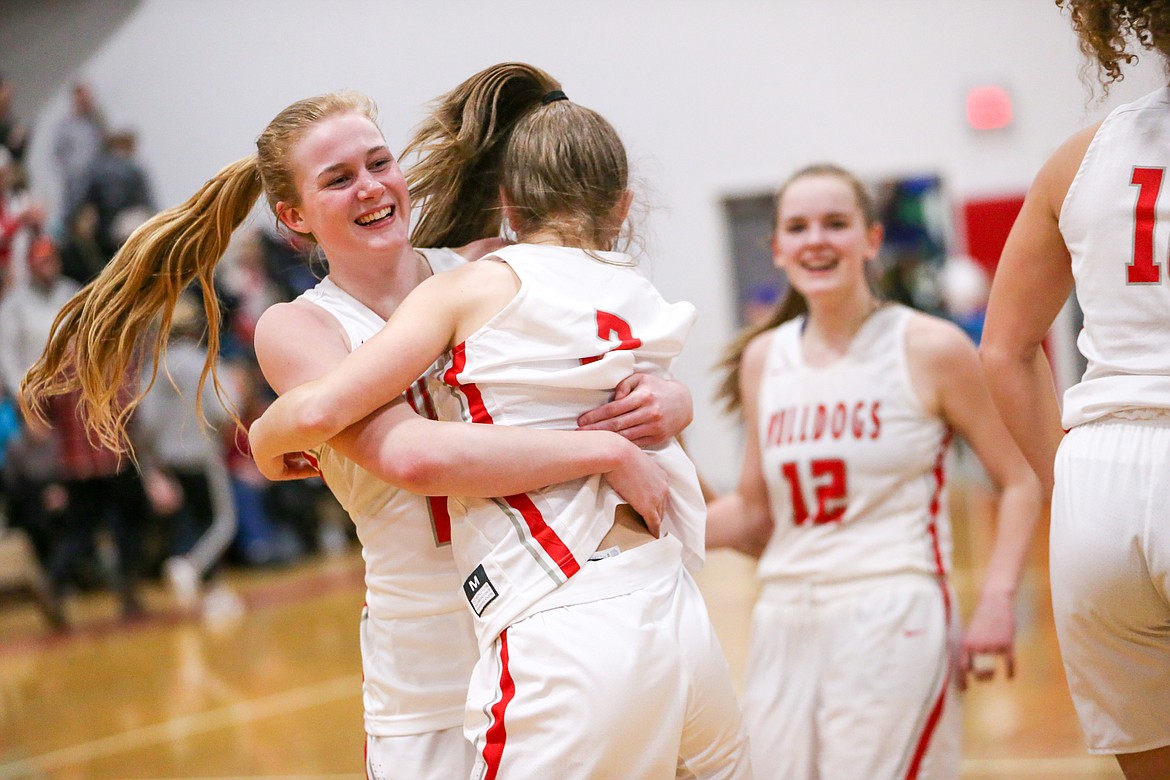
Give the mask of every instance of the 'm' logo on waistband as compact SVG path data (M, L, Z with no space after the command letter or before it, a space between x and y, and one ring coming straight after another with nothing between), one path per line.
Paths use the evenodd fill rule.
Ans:
M465 581L463 587L466 596L476 615L482 617L484 610L498 597L498 593L488 578L482 565L479 565Z

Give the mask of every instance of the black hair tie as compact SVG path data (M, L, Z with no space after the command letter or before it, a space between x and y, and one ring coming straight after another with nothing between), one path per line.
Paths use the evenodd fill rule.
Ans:
M562 91L558 89L547 92L542 98L541 102L545 105L558 101L564 100L568 100L566 94Z

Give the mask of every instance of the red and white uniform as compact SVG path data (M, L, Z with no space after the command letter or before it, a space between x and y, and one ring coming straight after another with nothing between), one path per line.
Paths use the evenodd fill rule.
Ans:
M914 312L900 305L887 305L873 314L857 332L846 354L827 366L807 365L801 345L803 317L783 324L773 333L760 384L758 427L762 465L775 528L757 567L764 587L754 613L744 701L756 769L762 776L793 778L955 777L958 773L958 726L947 662L952 608L945 578L950 566L950 533L946 509L943 466L951 434L947 424L922 406L907 368L906 327Z
M697 566L702 560L706 510L692 463L674 441L650 453L669 474L672 491L664 538L601 560L590 561L623 501L599 475L524 494L494 499L451 499L453 547L483 652L470 689L466 725L480 755L477 777L676 777L743 777L749 769L728 667L716 642L701 596L682 562ZM442 419L571 430L580 414L609 400L614 386L634 372L666 374L682 346L696 316L690 303L668 304L625 254L516 244L479 261L506 261L522 283L516 297L483 327L454 348L442 376L452 390L438 405ZM653 713L657 735L643 728L647 713Z
M1076 292L1085 320L1077 343L1088 364L1083 379L1064 394L1063 423L1070 432L1061 443L1056 462L1052 517L1050 569L1056 626L1072 696L1092 753L1126 753L1170 745L1170 720L1164 704L1170 693L1170 531L1164 508L1170 505L1166 476L1170 463L1170 219L1170 89L1164 87L1135 102L1115 109L1097 129L1062 205L1058 226L1071 255Z
M451 552L450 529L443 499L418 496L385 483L325 445L315 453L325 481L356 526L366 566L366 599L360 630L363 670L363 701L368 739L367 774L372 779L406 776L438 780L467 776L471 749L461 733L469 677L477 657L474 633ZM384 326L385 320L327 278L300 297L326 310L340 322L355 349ZM439 380L432 371L408 390L408 397L421 415L427 416L428 386ZM456 253L449 250L423 250L435 273L466 262Z

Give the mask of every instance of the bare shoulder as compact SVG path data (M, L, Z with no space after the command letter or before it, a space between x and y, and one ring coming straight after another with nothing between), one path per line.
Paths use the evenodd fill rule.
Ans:
M776 333L777 329L773 328L756 335L745 347L741 363L745 369L750 367L758 370L762 367Z
M272 305L259 317L254 334L254 349L262 372L275 390L280 392L320 375L342 359L350 350L348 338L341 324L323 308L304 301L295 301Z
M418 290L426 290L424 294L444 297L452 295L464 300L471 298L496 297L502 293L511 298L519 288L519 281L510 266L488 254L476 261L468 263L446 272L429 277L419 286Z
M939 367L957 359L962 359L967 356L973 357L977 355L975 346L968 335L954 323L940 317L912 310L906 328L906 343L907 353L912 364L916 363L929 367Z
M1058 214L1068 191L1079 169L1087 151L1102 123L1098 122L1075 133L1063 142L1052 154L1040 169L1033 184L1034 194L1042 198L1054 214Z
M293 332L299 335L341 332L340 323L323 308L304 301L292 301L274 304L263 312L256 324L255 333L258 348L262 341L266 343L271 341L284 342L289 341L288 335Z
M907 366L912 386L925 408L935 414L942 414L946 398L956 392L962 393L981 378L977 349L969 337L955 324L939 317L915 311L911 315L906 328L906 344Z

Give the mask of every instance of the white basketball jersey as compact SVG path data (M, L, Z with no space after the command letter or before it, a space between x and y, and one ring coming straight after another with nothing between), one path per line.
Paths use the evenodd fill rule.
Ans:
M833 582L859 577L902 572L946 573L950 567L950 532L944 493L944 458L951 435L948 426L925 410L911 384L906 355L906 327L913 311L895 303L879 309L860 327L845 355L829 365L815 367L805 364L801 342L804 317L782 324L772 336L760 386L758 427L763 469L775 528L758 565L761 579L799 578L817 582Z
M471 622L450 548L450 526L444 499L419 496L386 484L326 445L315 453L325 481L355 524L366 565L366 614L362 632L363 694L367 732L376 736L395 736L451 728L462 723L468 681L477 656ZM385 326L381 317L327 278L300 297L330 312L344 328L354 350ZM407 395L420 413L426 416L431 385L439 380L432 372L414 384ZM451 250L426 250L427 259L436 273L467 262Z
M1071 254L1077 296L1085 321L1077 343L1088 364L1082 381L1065 392L1062 423L1066 429L1125 408L1170 408L1170 284L1168 264L1170 257L1170 178L1165 174L1170 163L1170 88L1162 88L1137 101L1115 109L1097 129L1062 205L1058 227Z
M666 376L694 321L695 311L689 303L668 304L625 254L536 245L515 245L490 256L507 263L521 280L517 296L482 328L455 347L443 372L444 381L452 388L439 412L444 419L566 430L576 429L578 415L610 400L614 386L636 371ZM566 582L596 550L622 500L598 475L529 493L494 499L451 499L455 554L468 600L479 617L476 626L482 648L544 596ZM706 512L694 467L677 442L649 452L670 475L671 499L663 529L683 542L687 563L696 567L702 560Z

